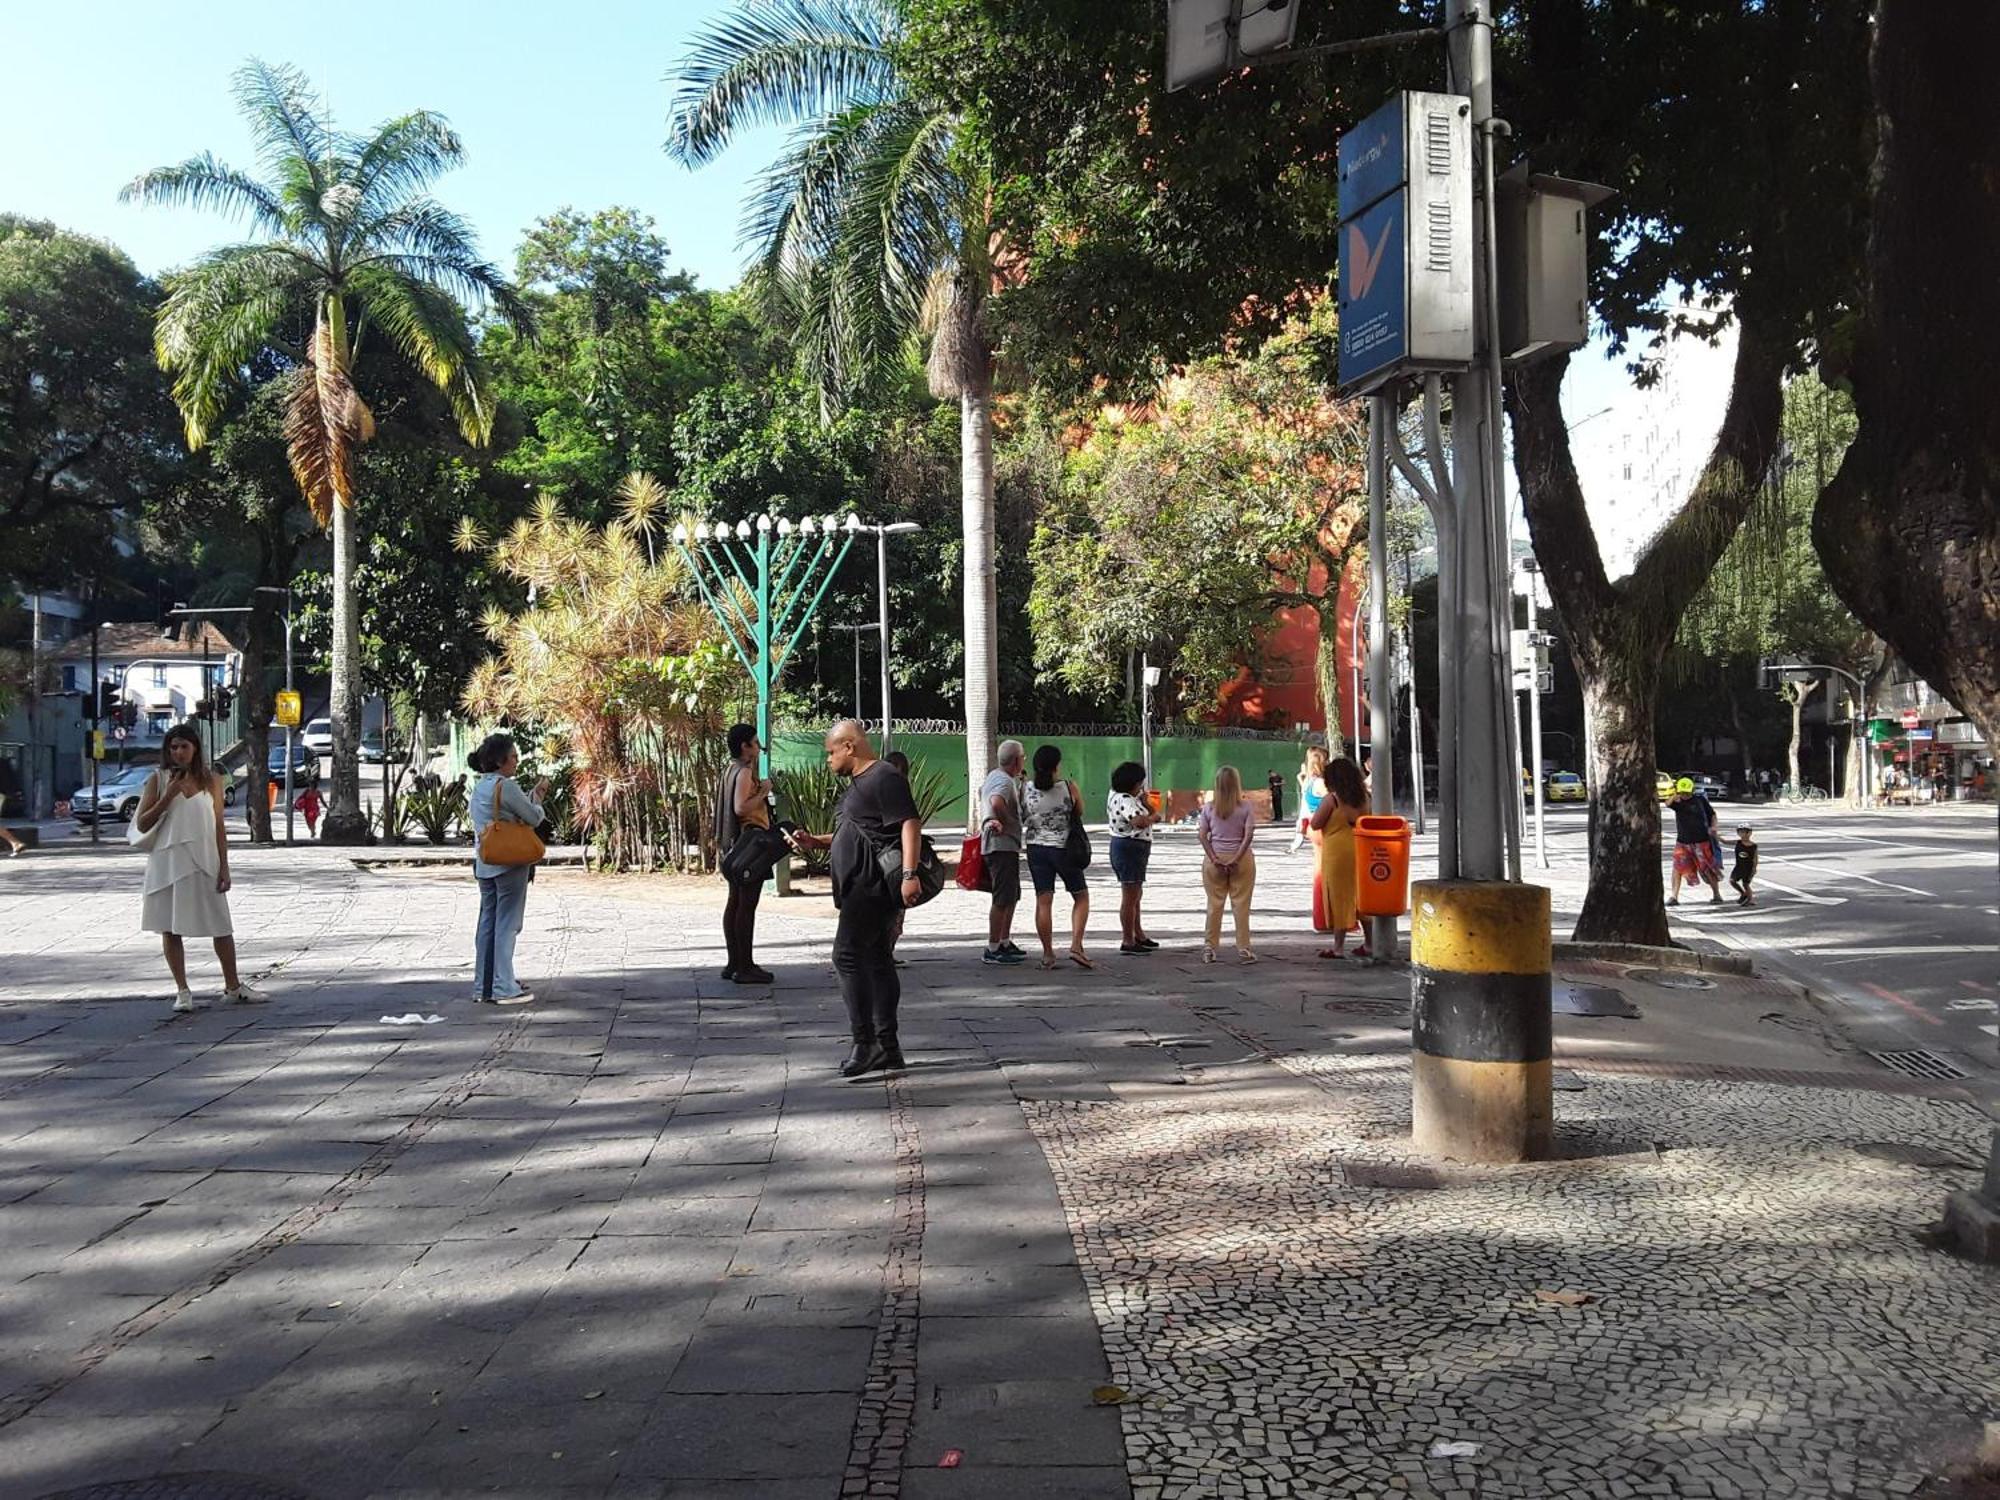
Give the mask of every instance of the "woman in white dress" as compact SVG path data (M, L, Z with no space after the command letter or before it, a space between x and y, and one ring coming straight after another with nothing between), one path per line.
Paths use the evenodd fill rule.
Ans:
M207 766L197 731L187 724L169 730L162 743L162 769L147 781L133 824L133 839L148 848L142 911L142 929L161 933L165 958L176 985L175 1012L190 1012L196 1007L188 982L184 938L211 937L224 976L224 1003L256 1003L266 998L240 981L227 894L231 884L223 819L223 781Z

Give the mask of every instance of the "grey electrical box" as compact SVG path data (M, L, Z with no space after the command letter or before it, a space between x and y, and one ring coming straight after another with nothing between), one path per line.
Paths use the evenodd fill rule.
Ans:
M1582 347L1588 341L1588 209L1611 196L1611 190L1596 184L1533 173L1522 163L1499 179L1496 203L1496 251L1501 352L1507 363L1524 363L1553 353Z

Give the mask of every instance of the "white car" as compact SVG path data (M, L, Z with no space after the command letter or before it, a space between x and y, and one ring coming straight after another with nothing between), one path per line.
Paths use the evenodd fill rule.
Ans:
M308 722L300 733L299 741L307 749L322 757L330 757L333 752L333 731L330 718L319 718Z

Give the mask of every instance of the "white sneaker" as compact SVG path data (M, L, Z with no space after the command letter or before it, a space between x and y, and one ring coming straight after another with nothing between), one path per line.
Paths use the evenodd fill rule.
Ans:
M235 989L223 991L222 1000L224 1004L258 1004L267 1003L268 996L244 983L240 983Z
M190 991L184 989L177 992L172 1008L175 1013L192 1013L196 1008L193 996Z

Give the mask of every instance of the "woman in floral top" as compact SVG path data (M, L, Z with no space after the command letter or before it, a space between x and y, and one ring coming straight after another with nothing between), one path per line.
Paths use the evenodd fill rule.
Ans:
M1110 866L1120 887L1121 954L1141 954L1155 951L1160 945L1145 934L1140 916L1140 905L1151 851L1152 825L1158 820L1145 795L1145 769L1139 762L1125 762L1113 770L1107 808L1110 836Z

